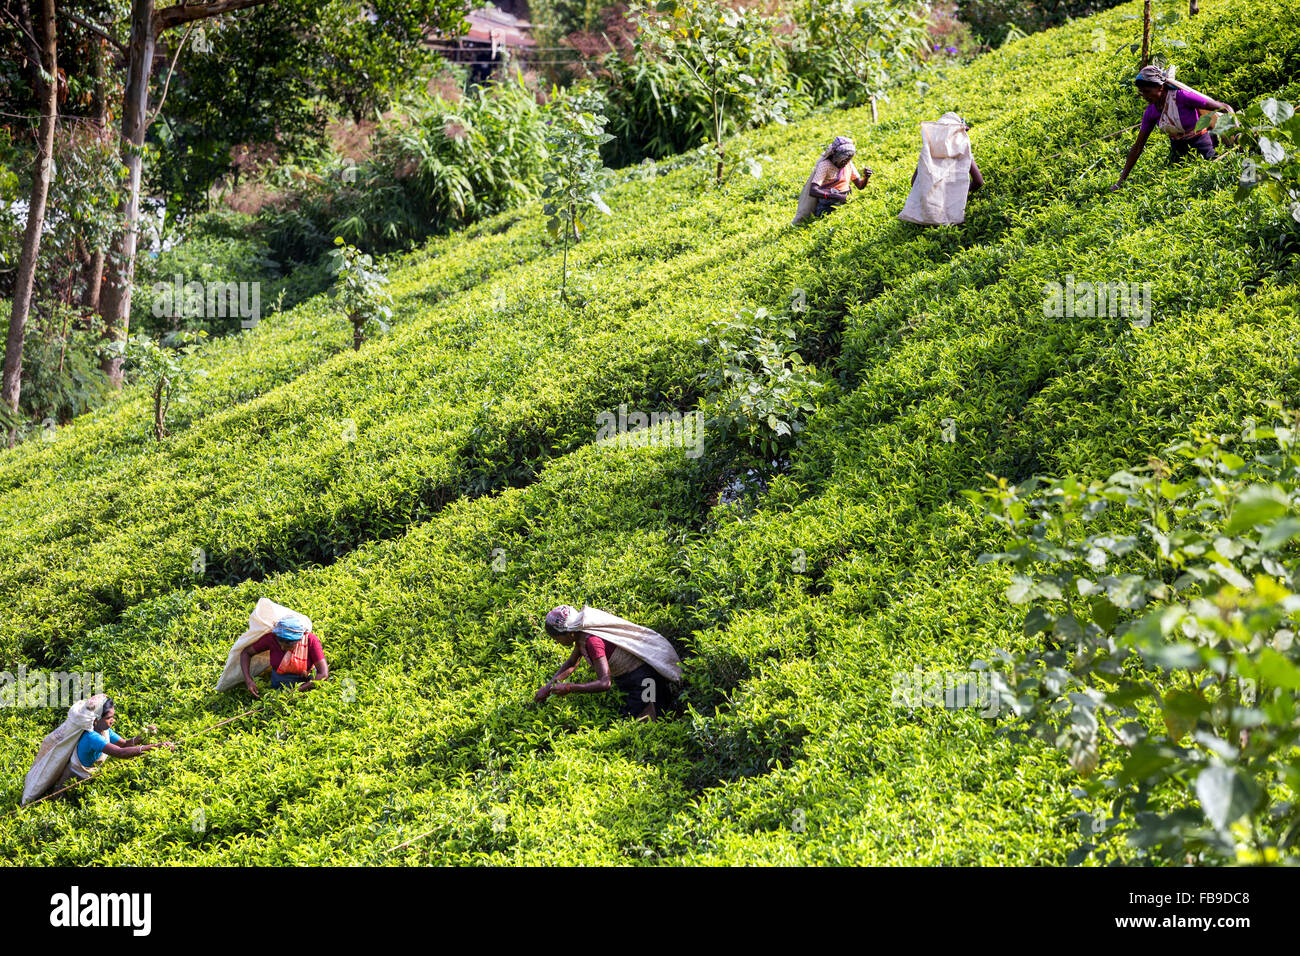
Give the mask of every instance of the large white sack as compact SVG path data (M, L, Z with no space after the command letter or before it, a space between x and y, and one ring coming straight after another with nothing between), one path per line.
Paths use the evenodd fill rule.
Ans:
M680 659L675 650L666 638L653 630L600 610L584 605L583 609L576 615L569 618L565 626L565 631L578 631L593 634L622 648L651 666L660 674L675 683L681 680Z
M923 144L920 152L915 179L899 218L903 221L927 225L959 224L964 221L965 207L969 191L972 154L969 137L960 118L949 112L937 122L926 121L921 124Z
M55 784L67 768L71 757L83 733L92 729L95 722L101 715L101 709L108 695L100 694L74 704L70 707L66 721L44 738L31 768L25 778L22 803L27 804L43 794Z
M266 598L260 598L249 620L249 627L233 644L223 672L216 686L218 692L235 688L244 682L240 661L243 650L263 637L284 617L292 615L305 617ZM262 652L253 657L250 663L250 675L255 677L270 667L269 652ZM307 620L307 632L312 631L311 622Z

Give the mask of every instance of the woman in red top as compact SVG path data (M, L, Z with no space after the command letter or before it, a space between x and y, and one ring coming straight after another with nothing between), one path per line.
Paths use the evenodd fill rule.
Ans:
M311 691L319 682L328 678L328 667L319 638L307 629L307 620L298 615L291 615L281 619L270 632L243 650L241 657L241 667L247 689L255 697L261 697L250 673L251 660L260 653L268 652L270 657L271 687L277 689L294 685L301 691Z
M625 648L591 633L563 630L564 622L575 610L565 604L548 613L544 626L548 634L562 644L573 648L568 660L547 684L537 690L535 700L542 702L552 695L562 696L569 693L603 693L615 685L624 696L624 713L637 719L654 720L663 704L671 699L672 689L668 682L650 665ZM596 680L582 683L559 683L573 672L584 657L596 675Z

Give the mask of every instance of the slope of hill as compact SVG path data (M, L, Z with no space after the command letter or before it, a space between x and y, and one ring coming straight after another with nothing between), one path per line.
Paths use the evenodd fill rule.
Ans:
M1102 476L1195 427L1230 430L1297 385L1300 292L1280 216L1257 200L1233 203L1240 158L1168 168L1156 138L1125 189L1109 194L1131 136L1103 137L1136 122L1132 5L1016 42L889 104L874 128L865 109L752 133L768 174L715 192L686 170L627 182L608 197L613 210L572 253L580 305L557 302L559 251L546 244L539 209L510 213L406 257L393 278L400 322L354 354L345 321L322 299L205 350L197 399L161 446L151 440L142 392L0 458L0 661L103 674L127 729L152 719L185 747L114 765L75 798L10 813L39 740L58 720L51 710L0 710L0 854L14 862L76 865L473 862L1062 863L1073 845L1068 771L1054 751L1001 738L977 712L891 706L896 671L958 670L1024 640L1004 596L1005 571L976 561L998 541L958 492L999 476L1076 471ZM676 447L617 449L593 443L602 410L692 408L710 322L747 307L783 311L800 288L809 308L798 317L803 355L835 381L783 476L740 505L717 504L717 474ZM613 700L571 697L534 706L531 693L564 657L538 624L553 604L587 602L657 628L684 650L688 712L648 727L619 720ZM1181 41L1179 77L1236 106L1265 95L1300 96L1300 36L1293 7L1275 0L1222 0L1166 32ZM211 692L229 644L262 594L310 614L335 676L319 693L283 700L206 734L197 732L250 706L246 694ZM965 226L924 231L897 221L918 147L917 123L953 108L967 117L987 188L972 199ZM837 214L793 231L794 197L825 140L853 132L872 184ZM1045 285L1070 279L1150 285L1150 325L1108 315L1048 316ZM386 849L432 829L432 835L393 855Z

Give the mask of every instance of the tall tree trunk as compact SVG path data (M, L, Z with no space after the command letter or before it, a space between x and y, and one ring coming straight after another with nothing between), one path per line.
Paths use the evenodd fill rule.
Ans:
M113 247L108 275L102 291L101 308L105 321L104 337L112 341L125 341L129 332L129 319L138 235L139 200L142 172L143 147L147 124L148 89L156 40L153 21L154 0L132 0L131 33L128 50L128 71L122 122L122 161L128 173L127 193L119 207L125 226ZM120 387L122 378L122 355L104 356L102 367L113 387Z
M1143 35L1141 53L1141 67L1145 68L1149 64L1149 60L1151 21L1151 0L1145 0L1144 4L1143 19Z
M17 16L20 26L19 39L24 51L27 64L28 81L35 94L39 96L42 88L42 81L40 75L40 67L41 49L36 39L37 33L31 12L31 0L21 0L17 5Z
M128 192L120 207L125 226L109 257L109 269L101 296L101 311L105 320L105 339L124 342L129 333L129 318L138 239L139 207L143 146L148 123L148 89L157 37L165 30L188 23L267 3L272 0L212 0L168 5L155 12L155 0L132 0L131 33L128 49L128 72L122 120L122 159L128 173ZM122 359L120 355L107 355L101 364L113 387L120 387L122 378Z
M98 312L100 307L101 288L106 259L106 252L101 248L94 252L86 266L85 277L81 301L81 309L91 312Z
M57 106L57 39L55 17L55 0L42 0L41 17L42 66L50 78L48 82L43 78L37 88L41 95L41 117L38 135L37 152L25 232L20 257L5 351L0 397L15 413L18 409L21 390L23 347L34 287L37 262L52 170ZM16 440L16 428L9 433L9 445Z
M95 39L93 43L93 54L94 76L93 107L96 118L97 134L102 138L107 135L108 127L107 74L103 40ZM83 310L99 311L101 287L105 264L105 250L101 247L92 251L90 260L86 267L81 303Z

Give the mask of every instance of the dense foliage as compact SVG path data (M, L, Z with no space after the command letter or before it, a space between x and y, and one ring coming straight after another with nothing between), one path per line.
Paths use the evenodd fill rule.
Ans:
M278 262L310 263L329 249L336 235L374 254L406 248L416 241L498 212L537 195L545 156L543 117L533 95L517 79L490 87L476 87L455 103L423 89L410 95L379 128L371 158L360 164L334 156L325 166L281 167L275 173L278 181L291 186L285 200L265 216L264 238Z
M1270 97L1250 105L1243 115L1225 116L1221 133L1227 135L1240 131L1258 155L1247 160L1238 191L1238 198L1243 198L1257 187L1269 199L1286 207L1295 221L1300 224L1300 119L1293 104ZM1207 126L1213 119L1207 115L1198 126Z
M988 44L996 46L1004 42L1012 31L1022 35L1062 24L1073 18L1083 17L1116 6L1115 0L1021 0L957 0L957 10L962 19L971 26L975 35Z
M0 457L0 662L104 672L125 732L150 719L175 738L248 708L242 692L211 692L228 648L261 594L310 614L324 642L332 678L315 694L279 699L170 753L112 764L74 800L48 802L0 819L0 854L17 863L945 863L1063 862L1090 838L1068 821L1098 806L1050 743L1010 740L976 710L893 705L898 672L958 670L1041 645L1006 599L1007 569L978 559L1007 542L961 494L997 475L1108 475L1199 431L1228 432L1298 385L1300 316L1289 212L1255 193L1235 201L1243 154L1167 169L1162 150L1149 149L1122 193L1107 191L1128 141L1098 136L1136 123L1132 5L1017 41L920 89L900 91L877 127L866 107L743 134L744 145L772 156L762 177L701 190L698 172L627 178L569 256L585 282L581 306L563 307L554 294L561 252L546 236L540 203L500 213L392 262L393 331L353 352L348 324L330 298L318 297L195 353L207 373L155 443L144 389ZM687 457L680 446L593 443L602 412L697 409L718 320L757 326L779 344L788 323L809 376L824 385L781 471L728 497L725 454ZM683 712L649 726L620 720L609 696L531 703L532 691L564 656L538 625L550 606L584 601L658 629L684 652ZM1278 0L1223 0L1168 29L1186 45L1178 76L1228 103L1296 98L1300 59L1295 10ZM954 108L966 115L987 186L972 198L963 227L923 230L896 220L915 162L919 123ZM789 228L797 194L825 141L847 131L875 172L869 188L807 228ZM1151 321L1081 310L1067 318L1048 314L1043 287L1067 279L1150 284ZM10 810L35 747L60 716L52 711L4 709L0 782ZM1115 856L1137 861L1139 851L1112 840Z
M1240 436L1202 436L1180 443L1146 465L1098 480L1005 483L973 498L990 509L1011 536L1007 551L986 556L1016 568L1007 596L1013 604L1030 605L1023 632L1046 639L1046 646L1018 658L1003 654L1010 666L994 684L1004 703L1036 733L1068 750L1071 765L1085 781L1080 794L1097 802L1097 814L1080 813L1090 838L1074 855L1124 859L1131 854L1177 862L1293 862L1300 857L1300 787L1299 644L1295 640L1300 568L1292 542L1299 532L1300 457L1293 415L1273 429L1246 422Z
M885 94L889 87L922 65L922 55L929 52L931 10L924 4L907 5L885 0L807 0L796 8L796 29L790 41L790 69L800 87L814 102L856 105Z
M788 90L782 78L783 59L776 45L772 21L751 10L727 6L714 0L658 0L652 5L633 5L631 15L638 24L638 49L648 49L678 69L677 87L694 91L707 105L705 142L699 145L701 154L714 172L714 182L721 185L729 168L734 168L741 158L729 154L727 140L732 132L772 122L786 122Z

